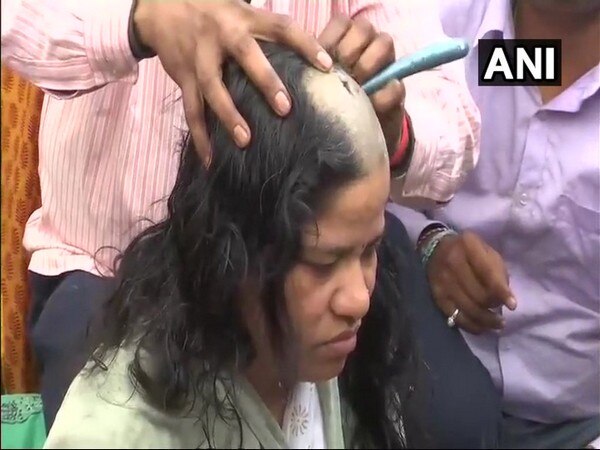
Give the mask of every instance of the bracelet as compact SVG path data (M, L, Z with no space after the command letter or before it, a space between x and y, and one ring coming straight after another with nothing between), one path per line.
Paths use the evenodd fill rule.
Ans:
M444 224L440 223L432 223L432 224L424 228L418 238L416 245L416 249L420 251L423 244L429 240L433 235L441 231L448 229L449 227Z
M431 238L424 247L421 252L421 260L423 267L426 267L440 242L442 241L444 237L450 236L457 235L456 231L449 228L440 231Z
M393 155L390 158L390 167L393 169L397 167L402 161L408 147L409 139L409 134L408 115L405 113L404 115L401 134L401 139L397 148Z
M397 150L390 158L390 165L392 177L394 179L400 179L405 176L411 163L415 144L414 132L412 127L412 123L409 115L405 112L403 123L403 127L401 141Z

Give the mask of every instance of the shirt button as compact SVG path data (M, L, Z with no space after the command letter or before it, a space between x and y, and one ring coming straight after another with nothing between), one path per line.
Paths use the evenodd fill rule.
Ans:
M519 197L519 203L521 206L525 206L528 204L529 198L527 194L526 193L522 193Z

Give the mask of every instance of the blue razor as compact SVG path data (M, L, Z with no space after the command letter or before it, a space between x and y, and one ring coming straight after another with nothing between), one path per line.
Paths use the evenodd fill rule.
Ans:
M426 47L410 55L399 59L384 69L368 81L362 86L363 90L369 95L375 93L393 79L402 79L416 73L434 68L440 65L448 63L465 57L469 51L469 46L465 40L459 39L450 39L450 40L437 43Z

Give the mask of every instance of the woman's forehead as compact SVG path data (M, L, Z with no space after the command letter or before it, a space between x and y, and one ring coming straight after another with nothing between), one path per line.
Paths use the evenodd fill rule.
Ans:
M389 195L389 168L383 165L378 168L370 171L369 174L335 191L325 207L318 216L316 222L307 224L303 236L303 244L308 247L324 247L348 245L353 242L360 245L377 237L383 231L385 209Z

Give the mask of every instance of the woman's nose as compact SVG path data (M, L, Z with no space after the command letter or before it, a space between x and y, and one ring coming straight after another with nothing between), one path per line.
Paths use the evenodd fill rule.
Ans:
M366 314L369 308L370 302L370 293L368 285L368 270L365 269L359 259L347 267L334 296L332 300L332 309L336 315L346 317L354 321L362 319Z

